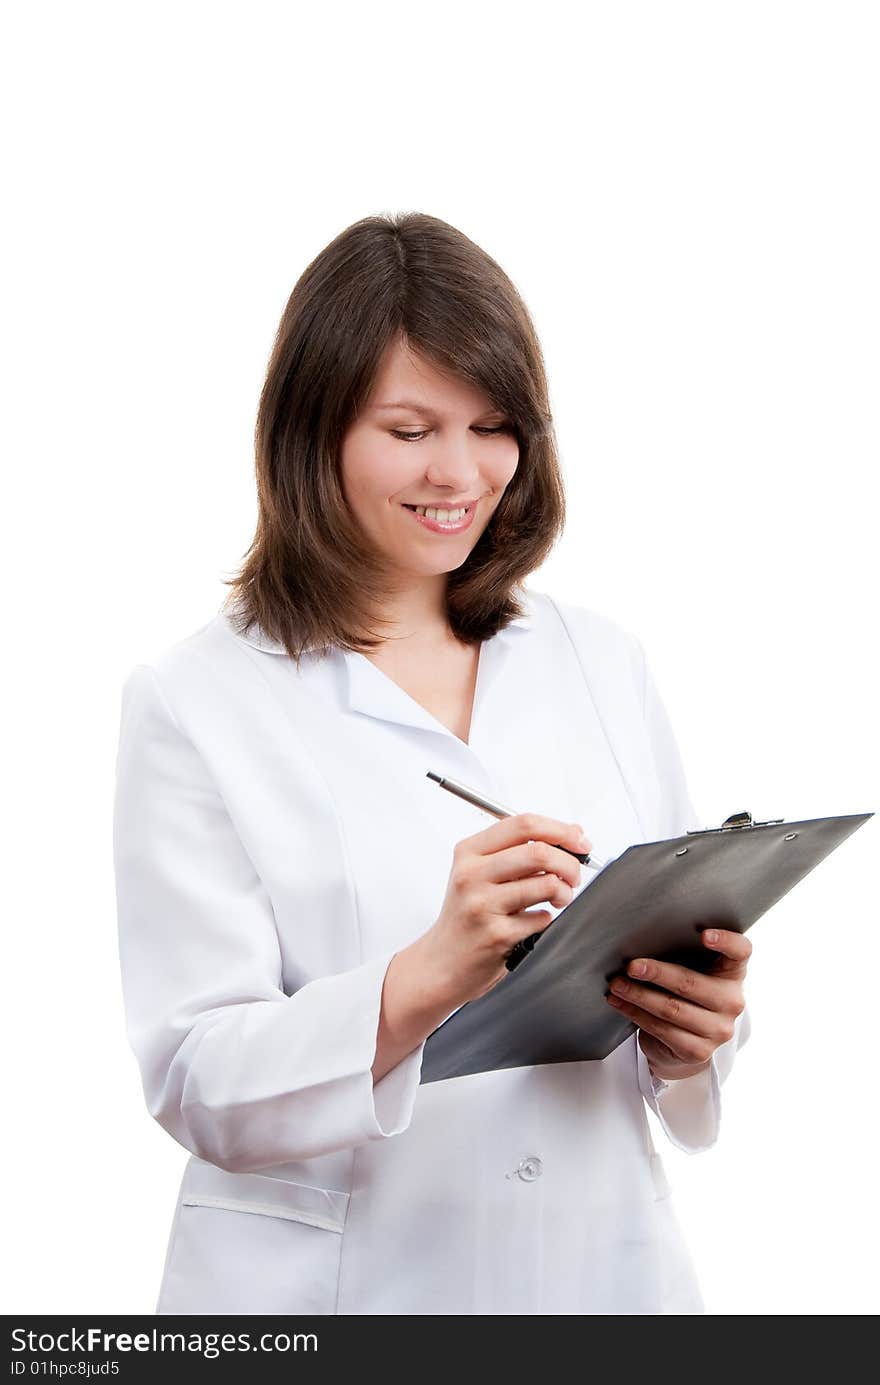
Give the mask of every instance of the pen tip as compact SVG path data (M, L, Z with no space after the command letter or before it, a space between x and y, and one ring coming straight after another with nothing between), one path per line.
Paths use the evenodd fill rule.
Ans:
M439 775L431 771L427 771L427 777L435 781L435 782L442 783L442 777Z

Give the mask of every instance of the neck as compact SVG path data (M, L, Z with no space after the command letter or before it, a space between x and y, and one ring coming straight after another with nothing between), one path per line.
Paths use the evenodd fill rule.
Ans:
M446 574L438 574L401 589L387 601L380 614L391 623L383 627L386 640L412 648L433 648L453 642L446 609Z

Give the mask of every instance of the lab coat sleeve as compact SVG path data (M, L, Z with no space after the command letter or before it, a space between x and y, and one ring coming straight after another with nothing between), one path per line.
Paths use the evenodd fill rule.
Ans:
M654 1078L640 1044L636 1043L639 1087L647 1104L657 1117L664 1132L673 1144L686 1153L695 1153L710 1148L718 1139L722 1112L721 1087L731 1072L737 1051L748 1039L752 1027L747 1006L736 1019L733 1036L715 1050L708 1069L691 1077L668 1082ZM644 649L636 639L644 693L643 704L646 727L659 782L661 809L654 840L660 840L683 835L687 830L704 826L699 820L691 801L681 758L669 717L645 658Z
M230 1171L246 1171L311 1157L399 1134L410 1124L419 1083L422 1044L374 1085L372 1075L384 978L393 951L348 970L309 981L289 995L282 989L282 961L272 905L202 758L177 723L153 667L139 663L123 685L113 824L119 951L128 1040L136 1056L149 1112L179 1143L199 1157Z

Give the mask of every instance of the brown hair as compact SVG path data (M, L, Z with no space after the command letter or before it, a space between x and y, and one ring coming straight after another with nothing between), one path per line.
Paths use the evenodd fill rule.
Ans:
M565 502L542 353L530 315L512 281L489 255L456 228L427 214L409 212L364 217L340 233L307 267L293 289L279 324L260 399L254 439L259 517L256 534L222 607L242 635L255 623L297 660L310 648L374 649L384 639L371 628L389 591L382 557L358 526L343 496L339 464L343 437L369 395L385 350L397 339L436 365L479 388L509 419L520 447L517 468L483 534L464 563L447 576L448 621L455 636L466 643L482 642L522 613L512 589L544 561L563 529Z

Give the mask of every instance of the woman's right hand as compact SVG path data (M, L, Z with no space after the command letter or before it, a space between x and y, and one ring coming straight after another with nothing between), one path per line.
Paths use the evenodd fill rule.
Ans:
M580 826L532 813L520 813L501 819L488 828L456 843L445 899L439 917L419 942L430 950L435 981L440 980L454 1007L484 994L508 974L504 961L518 940L544 930L554 918L549 909L528 911L528 906L547 901L558 910L570 903L581 876L581 865L569 852L589 853L591 845Z

